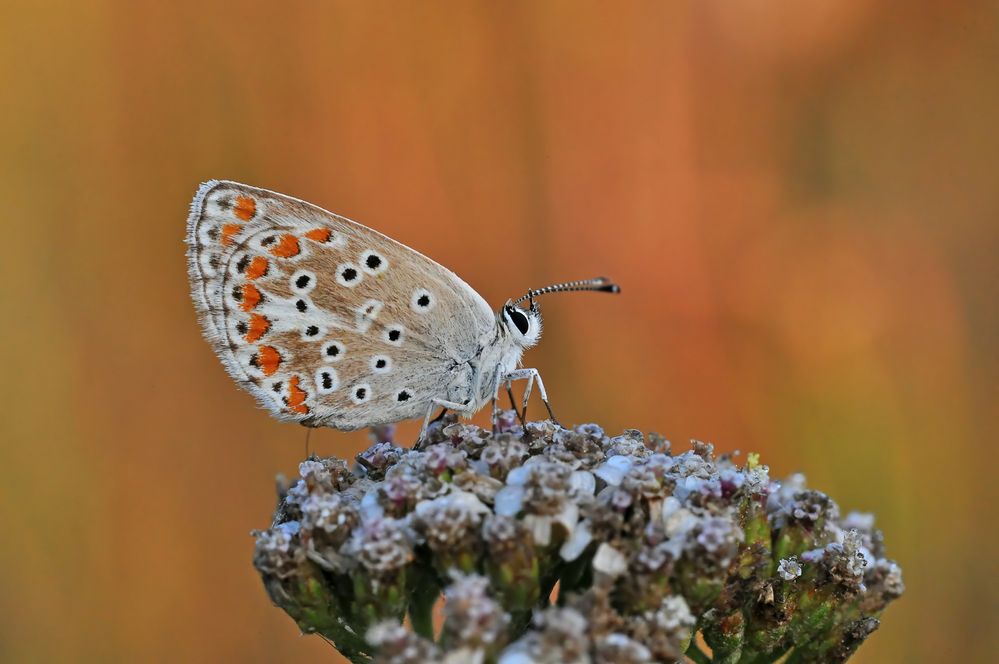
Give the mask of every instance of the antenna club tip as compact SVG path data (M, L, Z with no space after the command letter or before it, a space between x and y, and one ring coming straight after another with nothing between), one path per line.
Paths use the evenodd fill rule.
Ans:
M601 276L593 280L595 284L599 284L600 286L599 290L602 292L606 292L616 294L621 292L620 288L617 284L613 283L610 278Z

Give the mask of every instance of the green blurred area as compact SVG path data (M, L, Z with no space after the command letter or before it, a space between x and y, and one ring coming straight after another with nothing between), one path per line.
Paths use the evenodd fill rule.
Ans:
M620 298L562 295L545 301L546 337L524 360L540 369L562 420L661 431L680 448L689 437L713 441L719 450L759 451L776 476L800 470L847 509L874 511L909 588L856 658L857 662L992 661L997 651L995 537L986 515L997 498L990 472L999 402L999 186L999 29L996 3L865 0L767 3L739 0L684 3L401 3L29 2L0 1L0 196L6 252L0 262L4 417L0 426L0 661L281 661L336 658L320 640L299 637L291 620L270 605L251 565L250 529L268 525L275 472L293 472L303 450L303 430L273 421L232 384L199 334L186 283L183 237L187 203L202 179L227 178L285 192L364 222L453 268L493 304L552 281L608 274L624 286ZM323 454L350 455L366 444L365 434L318 431L312 443Z

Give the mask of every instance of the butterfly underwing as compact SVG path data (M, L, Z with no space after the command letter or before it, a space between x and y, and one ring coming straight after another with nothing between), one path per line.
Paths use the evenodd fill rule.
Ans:
M205 335L231 376L278 419L348 430L420 417L427 417L438 405L470 414L494 397L501 382L522 378L537 378L546 406L548 401L536 370L516 371L522 352L540 338L541 316L533 296L560 290L618 290L604 279L568 283L530 292L531 308L525 310L509 301L495 314L484 299L454 273L416 251L369 228L305 202L281 194L229 181L208 181L200 187L192 203L187 229L188 261L192 295Z

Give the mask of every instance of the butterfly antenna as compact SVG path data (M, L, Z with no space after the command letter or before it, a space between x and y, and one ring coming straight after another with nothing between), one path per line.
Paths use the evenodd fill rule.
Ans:
M535 309L534 300L537 296L559 292L584 291L591 291L613 293L620 293L620 287L604 277L560 283L548 286L538 289L531 289L525 295L513 302L516 305L525 300L529 300L531 304L531 309Z

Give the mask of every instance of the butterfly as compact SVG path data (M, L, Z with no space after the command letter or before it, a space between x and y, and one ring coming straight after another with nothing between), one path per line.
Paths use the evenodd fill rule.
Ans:
M498 391L505 384L513 403L512 381L526 378L522 417L535 382L551 419L555 419L539 372L532 368L520 368L521 354L539 341L543 321L535 298L548 293L585 290L618 293L620 288L605 278L568 282L533 290L493 312L485 300L456 274L418 252L368 227L288 196L234 182L212 180L201 185L192 202L187 228L188 264L192 295L205 335L231 377L277 418L314 427L325 426L345 431L423 417L422 440L435 410L446 409L470 417L492 399L495 427Z

